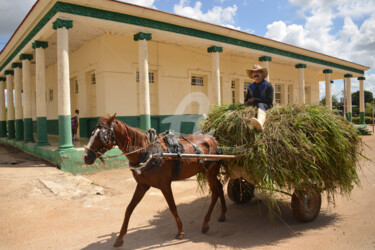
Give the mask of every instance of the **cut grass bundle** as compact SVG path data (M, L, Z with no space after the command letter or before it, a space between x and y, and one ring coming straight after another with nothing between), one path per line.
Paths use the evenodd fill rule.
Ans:
M359 185L359 180L356 169L356 164L362 155L362 141L351 124L324 106L310 105L292 105L273 108L267 111L267 117L263 133L257 132L251 124L250 119L256 115L256 108L237 105L222 105L214 108L202 125L202 130L207 133L214 131L214 135L224 149L225 153L237 155L237 159L225 162L230 174L240 171L244 178L263 190L267 190L272 197L275 191L284 190L290 193L295 189L314 188L327 191L329 197L334 197L334 193L348 194L352 191L354 184Z

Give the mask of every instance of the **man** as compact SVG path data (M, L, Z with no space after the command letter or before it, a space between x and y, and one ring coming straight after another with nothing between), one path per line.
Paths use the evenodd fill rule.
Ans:
M71 118L72 132L73 141L78 141L77 136L77 132L79 124L79 110L75 110L75 113L73 117Z
M273 106L273 88L271 84L263 79L267 77L268 73L267 68L262 68L259 64L255 64L251 70L246 70L249 77L255 80L255 82L249 85L247 90L247 94L245 99L245 103L250 106L250 105L258 108L257 118L252 118L251 123L258 131L263 132L263 125L266 119L266 110Z

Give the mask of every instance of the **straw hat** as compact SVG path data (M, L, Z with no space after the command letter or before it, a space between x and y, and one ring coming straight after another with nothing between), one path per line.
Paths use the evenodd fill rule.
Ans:
M252 76L253 71L257 71L262 70L263 72L263 79L265 79L267 77L268 73L267 69L266 68L262 68L260 65L256 64L251 68L253 69L247 70L247 72L248 76L253 79L255 79Z

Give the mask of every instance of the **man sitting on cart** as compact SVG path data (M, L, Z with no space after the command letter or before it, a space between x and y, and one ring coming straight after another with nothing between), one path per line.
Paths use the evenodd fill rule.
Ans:
M245 99L245 103L250 106L250 105L258 108L257 118L252 118L251 123L258 131L262 132L264 123L266 119L266 113L265 111L273 106L273 88L271 84L263 78L267 78L268 72L266 68L262 68L259 64L255 64L252 69L246 71L249 77L255 80L255 82L249 85L247 89L247 94Z

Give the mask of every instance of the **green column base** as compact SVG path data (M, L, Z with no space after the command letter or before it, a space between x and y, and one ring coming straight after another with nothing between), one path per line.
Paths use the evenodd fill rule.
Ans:
M151 119L150 115L144 114L146 115L140 115L140 129L144 131L146 131L151 128Z
M61 115L60 114L58 123L59 129L59 149L60 151L65 150L74 149L74 147L72 143L72 139L71 120L71 115L67 115L63 116Z
M365 119L365 112L360 112L360 124L366 124Z
M30 142L34 142L33 133L33 123L32 118L25 118L24 121L24 142L26 143Z
M15 139L15 125L14 120L8 120L8 139Z
M349 111L346 115L347 120L350 122L352 122L352 113L350 112Z
M45 146L50 145L48 142L47 124L47 118L45 117L37 117L37 144L35 145L41 146Z
M18 141L22 141L24 138L24 126L23 121L22 119L18 119L15 121L16 131L16 136L15 140Z
M6 121L0 121L0 137L7 137L6 125Z

